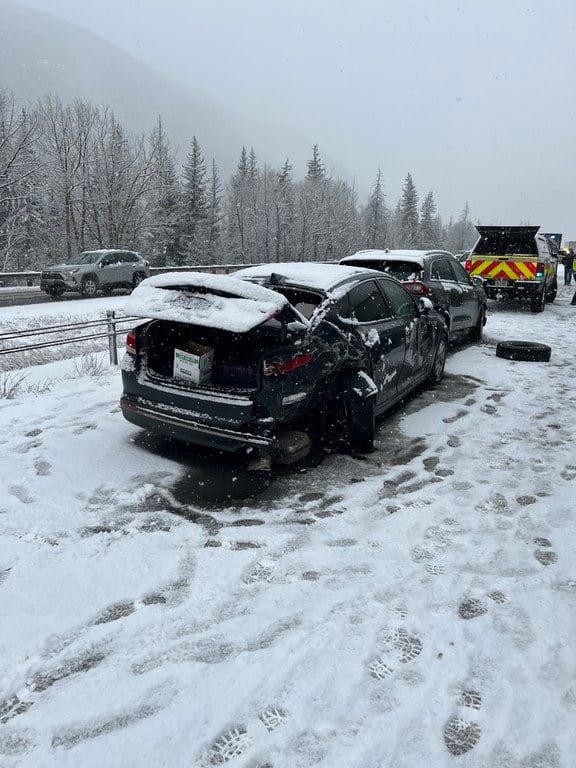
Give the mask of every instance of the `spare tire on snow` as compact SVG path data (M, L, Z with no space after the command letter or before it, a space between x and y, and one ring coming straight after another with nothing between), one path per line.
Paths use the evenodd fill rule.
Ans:
M498 343L496 349L496 356L510 360L540 362L549 362L551 355L551 347L545 344L526 341L504 341Z

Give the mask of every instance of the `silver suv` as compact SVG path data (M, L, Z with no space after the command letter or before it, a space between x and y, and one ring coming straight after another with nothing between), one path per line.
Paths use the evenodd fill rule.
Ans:
M82 252L68 263L54 266L42 271L40 288L51 296L57 299L66 292L78 292L88 297L94 296L100 291L108 296L114 288L126 288L131 290L150 274L149 263L137 253L132 251L112 249Z

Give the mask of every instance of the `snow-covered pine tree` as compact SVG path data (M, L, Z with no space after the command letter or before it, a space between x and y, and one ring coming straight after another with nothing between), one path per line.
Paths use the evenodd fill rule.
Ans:
M209 183L207 216L208 232L207 254L209 263L220 263L222 258L222 186L220 180L219 171L215 159L212 159L211 174Z
M399 247L404 248L416 248L418 241L418 227L419 223L418 210L418 195L410 173L408 173L406 177L400 201L399 212L400 217L399 224Z
M433 192L429 191L424 200L421 207L419 227L419 231L418 244L420 248L427 249L437 248L441 245L438 236L436 217L436 205L434 199Z
M287 158L282 168L277 174L274 197L274 233L273 237L274 247L274 258L276 262L285 261L290 261L294 258L293 253L293 243L295 220L295 192L292 177L292 166Z
M377 177L373 185L371 194L368 202L363 211L363 247L371 249L382 249L388 246L389 213L386 207L381 175L381 170L378 169Z
M248 164L248 155L245 147L242 148L235 173L231 176L227 190L226 209L227 232L226 237L227 250L230 255L230 262L235 263L246 263L247 259L246 252L246 224L248 203L247 194Z
M197 138L194 135L191 145L191 150L187 157L183 170L182 217L182 242L186 257L186 262L190 264L206 263L208 239L208 200L205 161Z
M181 245L182 216L181 191L175 168L175 164L170 144L164 132L161 116L158 116L157 123L150 137L151 153L154 159L155 175L154 186L151 191L150 214L148 218L149 236L146 254L154 266L178 265L183 263L183 255Z

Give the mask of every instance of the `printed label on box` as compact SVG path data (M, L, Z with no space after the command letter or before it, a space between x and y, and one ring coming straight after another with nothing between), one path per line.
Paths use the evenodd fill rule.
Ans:
M175 348L174 355L173 376L178 378L198 384L210 383L212 369L214 350L210 348L188 342L187 346L189 350L194 349L198 354L186 350Z

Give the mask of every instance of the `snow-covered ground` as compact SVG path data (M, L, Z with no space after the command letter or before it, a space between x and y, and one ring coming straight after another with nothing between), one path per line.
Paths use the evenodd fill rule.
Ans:
M30 382L51 382L0 404L2 458L0 474L0 766L35 768L203 768L224 763L232 768L382 768L445 768L572 768L576 753L576 620L574 392L576 309L568 304L573 291L562 286L556 303L537 316L516 307L495 307L490 314L484 343L460 348L450 356L443 385L413 399L381 424L376 451L363 460L337 454L277 472L271 485L250 501L233 500L246 481L235 464L149 438L123 420L119 409L120 373L106 368L100 377L82 376L83 367L71 359L29 369ZM554 347L550 363L510 362L494 357L497 339L543 340ZM10 315L45 312L46 306L0 310L0 322Z

